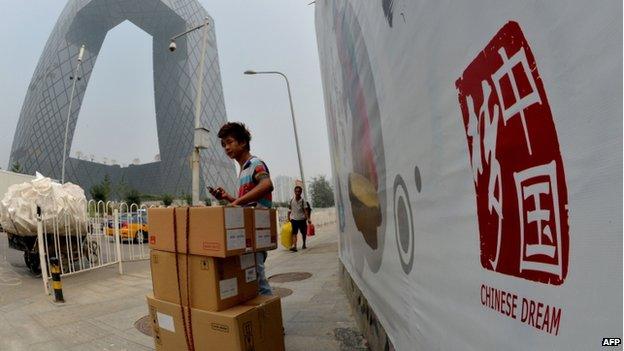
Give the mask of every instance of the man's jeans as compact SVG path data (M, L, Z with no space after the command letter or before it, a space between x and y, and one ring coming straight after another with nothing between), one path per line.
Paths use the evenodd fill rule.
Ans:
M258 276L258 282L259 286L258 291L260 295L272 295L272 291L267 279L265 275L265 265L264 265L267 255L266 251L256 252L256 264Z

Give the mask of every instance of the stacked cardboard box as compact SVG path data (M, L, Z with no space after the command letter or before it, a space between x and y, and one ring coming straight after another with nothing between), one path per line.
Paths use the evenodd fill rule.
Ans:
M284 350L280 297L259 297L255 252L277 248L277 232L276 215L274 210L234 207L180 207L176 208L154 208L148 210L153 296L146 297L153 323L156 350L227 350L263 351Z
M258 251L267 250L272 250L277 248L277 218L275 210L263 209L253 209L249 208L244 210L247 212L245 218L251 220L250 216L253 215L254 233L252 240L252 245L254 249Z

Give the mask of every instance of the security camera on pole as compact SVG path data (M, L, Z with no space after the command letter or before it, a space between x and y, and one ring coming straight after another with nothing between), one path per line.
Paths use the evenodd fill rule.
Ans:
M209 34L208 19L206 16L204 23L172 37L170 40L169 51L174 52L177 48L175 40L180 37L204 27L204 32L197 81L197 92L195 100L194 142L194 147L192 161L192 205L196 206L200 204L199 195L200 149L208 148L209 144L208 135L208 130L200 126L201 102L203 83L203 75L208 36Z

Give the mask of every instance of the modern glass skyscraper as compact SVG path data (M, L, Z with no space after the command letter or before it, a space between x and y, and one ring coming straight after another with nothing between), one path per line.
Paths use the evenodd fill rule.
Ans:
M81 45L85 45L86 49L78 75L81 79L76 86L69 121L68 145L71 145L80 109L91 74L107 32L127 19L153 37L154 96L160 161L146 164L124 167L102 164L68 157L66 165L66 180L80 185L87 191L93 185L100 182L107 174L113 183L121 183L145 193L168 193L176 195L191 192L191 176L190 159L193 148L194 104L201 49L202 29L177 39L177 51L168 51L169 38L209 18L210 29L204 70L201 125L212 132L211 147L201 151L200 190L205 195L205 185L221 185L230 191L234 190L236 177L234 165L223 153L216 132L226 120L226 116L213 21L197 0L69 0L61 14L45 46L27 92L13 141L10 163L19 162L27 173L39 172L56 179L61 179L64 137L74 70ZM109 137L102 140L103 149L112 141Z

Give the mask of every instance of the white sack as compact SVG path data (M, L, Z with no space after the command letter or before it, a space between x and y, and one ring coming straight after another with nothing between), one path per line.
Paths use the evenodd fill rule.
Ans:
M37 173L34 180L10 186L0 204L0 224L5 231L14 234L26 236L31 235L37 235L37 205L41 208L42 218L46 232L53 233L55 220L58 224L58 230L60 234L70 233L75 234L77 228L85 228L87 215L86 210L86 198L82 188L72 183L61 184L49 178Z

